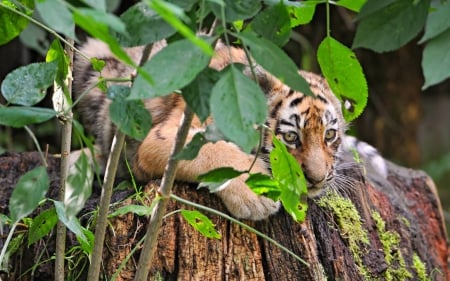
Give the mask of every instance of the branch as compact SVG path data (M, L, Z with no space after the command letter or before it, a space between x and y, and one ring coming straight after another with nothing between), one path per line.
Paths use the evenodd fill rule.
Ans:
M193 113L188 106L186 106L181 126L178 130L172 152L167 164L158 193L161 197L154 208L147 228L146 237L139 261L134 281L146 281L152 264L152 260L156 247L157 238L162 224L162 220L167 208L175 178L178 162L178 160L174 156L178 154L183 149L190 127L193 117Z

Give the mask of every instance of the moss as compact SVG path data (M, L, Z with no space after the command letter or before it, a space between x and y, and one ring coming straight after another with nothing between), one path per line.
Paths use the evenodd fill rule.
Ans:
M387 265L387 269L385 272L385 277L387 281L394 280L407 280L408 278L412 278L412 274L407 270L406 266L405 261L401 252L400 247L400 236L397 232L391 231L387 231L385 227L385 221L381 217L379 213L373 210L372 217L376 224L377 233L378 233L380 241L382 245L386 263Z
M417 273L419 280L424 281L429 281L432 279L428 277L426 270L426 265L420 258L417 254L418 253L414 253L413 258L413 266Z
M330 210L334 214L336 223L337 223L342 237L346 239L350 250L361 275L367 280L371 279L369 272L363 263L362 258L365 254L365 246L370 244L367 231L363 228L360 215L353 203L348 199L342 197L335 192L329 191L327 194L316 201L319 206Z

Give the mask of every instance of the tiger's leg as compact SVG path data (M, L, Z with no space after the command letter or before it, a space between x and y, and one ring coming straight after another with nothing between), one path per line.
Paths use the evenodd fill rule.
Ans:
M196 182L199 175L220 167L232 167L237 170L244 171L249 169L254 158L254 156L242 152L236 145L223 141L213 143L208 143L202 147L197 158L191 161L181 160L178 165L176 177L179 180ZM177 130L177 127L164 127L164 124L159 124L152 129L140 146L138 150L134 165L134 171L138 179L145 180L162 176L174 142ZM279 203L263 196L256 195L245 183L248 175L244 174L230 181L228 185L217 193L232 215L238 218L257 220L264 219L277 211L279 207ZM267 168L262 160L258 159L252 169L251 173L268 173ZM192 138L194 133L191 131L188 137L188 143Z

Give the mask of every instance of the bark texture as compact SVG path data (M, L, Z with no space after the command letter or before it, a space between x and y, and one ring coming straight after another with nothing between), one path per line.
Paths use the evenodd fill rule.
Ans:
M301 224L295 222L283 211L265 221L247 223L280 243L308 262L306 266L268 241L220 217L207 214L215 224L218 231L223 237L219 240L206 238L196 231L177 213L166 217L158 239L158 247L150 274L150 280L430 280L449 280L450 276L448 267L449 249L440 203L432 180L423 172L404 168L388 163L389 175L386 180L368 168L364 178L360 169L350 169L344 172L355 180L355 187L340 191L345 197L326 196L318 200L310 200L307 220ZM114 273L118 274L116 280L132 280L140 249L135 247L144 234L146 218L128 214L111 219L104 255L104 277L109 280ZM13 185L20 174L37 164L29 164L40 159L25 153L0 157L0 211L7 214L7 204ZM18 251L12 262L9 280L31 280L30 272L19 278L43 250L42 244ZM204 190L197 191L192 185L178 183L175 189L176 194L191 201L224 211L224 207L218 198ZM38 267L33 274L33 280L50 280L53 267L50 261ZM149 204L159 181L154 181L145 186L146 203ZM122 200L131 192L117 192L115 201L122 201L112 208L134 203L131 199ZM84 212L95 209L99 191L89 201ZM47 237L44 255L51 256L53 237ZM169 212L189 207L172 200L169 207ZM51 160L49 170L57 170L59 165L57 160ZM119 274L117 267L130 255ZM53 182L58 182L56 173L50 173ZM74 239L67 244L75 244Z

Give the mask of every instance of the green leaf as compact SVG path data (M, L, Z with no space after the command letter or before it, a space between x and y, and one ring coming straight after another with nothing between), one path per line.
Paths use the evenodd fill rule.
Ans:
M278 182L271 178L271 176L259 173L255 174L250 174L249 178L246 181L246 183L256 194L263 195L270 198L275 201L279 200L280 195L281 193L280 189L279 184Z
M39 166L29 171L20 177L14 189L9 202L10 217L13 222L17 222L28 215L38 206L39 202L45 198L45 195L49 187L49 180L45 166Z
M81 0L85 3L91 7L96 9L98 10L105 11L106 9L106 5L105 0Z
M190 18L185 15L183 10L179 7L173 4L164 1L158 0L147 0L148 5L155 11L167 22L173 27L182 35L190 41L197 46L204 52L210 56L212 56L214 52L210 44L201 38L196 36L196 33L183 23L179 18L181 18L188 22L189 22Z
M94 174L88 157L83 151L79 157L76 161L73 166L71 166L67 180L64 202L66 215L70 217L75 215L84 207L85 203L90 196L92 191L92 185Z
M1 85L1 90L4 97L9 103L30 106L34 105L39 102L45 97L47 88L51 86L55 79L58 67L57 62L52 62L48 63L34 63L20 67L9 73L3 81Z
M280 189L280 196L279 198L287 212L292 216L295 221L303 222L306 216L307 204L301 200L303 200L307 193L306 181L297 161L287 150L284 144L274 136L272 139L274 147L270 153L270 160L273 176L276 181L278 181Z
M52 109L35 107L27 107L12 106L8 107L0 107L0 124L16 128L21 128L27 125L44 122L56 116L56 112Z
M50 39L47 32L41 28L33 24L29 24L19 35L20 41L23 45L37 52L41 56L45 56L50 45ZM0 37L1 39L1 34Z
M198 211L182 210L181 213L183 217L192 227L198 231L204 236L208 238L212 238L219 239L221 238L221 234L216 231L215 226L210 219Z
M131 213L135 214L139 216L149 216L153 210L153 205L151 206L136 205L132 204L134 205L129 205L123 206L118 209L112 213L108 216L109 218L126 215L126 214Z
M244 151L248 152L255 146L259 139L259 133L254 126L262 124L265 120L267 112L267 107L265 97L258 86L235 67L231 64L224 72L221 78L212 89L210 104L211 112L217 126L222 133L228 138L240 146Z
M319 65L333 92L342 102L344 118L349 122L359 116L363 111L366 105L368 96L368 89L366 80L361 67L354 53L348 48L331 37L326 37L319 46L317 53Z
M307 95L313 95L308 84L303 77L299 75L297 67L287 55L278 47L269 41L263 38L259 38L254 32L245 31L237 36L245 43L244 44L250 47L250 51L255 61L268 71L290 87Z
M84 235L85 236L76 236L77 240L79 243L86 256L91 256L93 249L95 237L93 233L88 229L83 227L80 224L80 229Z
M58 219L55 208L51 208L42 212L32 220L31 226L28 233L28 247L49 233L53 229L56 224Z
M126 34L126 29L125 24L122 23L120 19L111 14L110 14L96 10L84 8L74 9L73 17L76 24L82 28L92 36L106 43L114 54L120 59L128 65L135 66L135 63L121 47L117 40L110 32L110 28L116 32Z
M425 47L423 52L422 63L422 67L425 79L423 90L442 81L450 77L450 47L450 28L447 31L428 41Z
M298 1L299 5L290 5L287 7L290 17L290 27L292 28L309 23L312 20L315 13L315 9L318 2L310 1L301 1L303 2L299 2Z
M206 68L189 84L183 89L182 94L184 99L189 106L195 113L199 118L202 123L209 117L210 113L210 100L211 90L219 78L219 73L215 70L210 68Z
M177 6L181 8L186 11L190 11L192 9L193 5L197 3L199 1L197 0L169 0L166 2L168 2Z
M192 81L197 75L201 71L208 65L210 58L199 48L191 43L189 40L183 39L170 44L159 52L150 60L144 65L142 70L149 74L155 82L151 85L140 75L138 75L131 89L131 93L129 99L140 99L166 95L176 90L180 89Z
M337 6L345 7L346 8L355 12L359 12L364 4L368 1L366 0L341 0L334 2ZM386 2L384 1L376 1L379 2Z
M146 4L142 2L140 2L131 7L120 16L121 20L125 23L128 35L124 35L118 34L118 39L122 46L126 46L127 47L144 45L150 43L155 42L168 37L175 33L175 29L165 21L154 11Z
M87 238L85 234L85 230L81 225L77 217L73 216L67 216L64 203L59 201L54 201L55 208L58 216L58 218L69 230L73 232L82 243L89 244L88 238Z
M75 32L75 26L73 18L71 13L68 7L64 2L57 0L38 0L40 1L35 1L37 10L45 23L50 27L56 31L65 35L73 39L76 39Z
M69 63L70 65L69 59L66 55L62 46L59 40L60 39L55 39L50 46L50 47L46 55L46 62L49 63L54 61L57 62L57 72L55 80L56 80L59 85L62 85L68 74L69 70Z
M399 0L387 6L381 8L370 13L368 12L363 13L364 9L371 1L369 1L361 10L359 17L360 22L357 29L352 48L365 47L380 53L397 49L405 44L415 37L422 30L428 14L428 9L430 5L430 0L415 1L407 0ZM374 1L383 2L375 0Z
M210 7L216 17L227 22L232 22L247 19L252 17L256 15L261 8L261 1L257 0L247 0L243 1L229 0L224 0L225 5L224 9L225 19L222 19L222 14L221 10L223 5L213 2L209 2Z
M419 42L422 43L429 39L437 36L448 30L450 27L450 22L449 18L450 12L450 1L446 1L436 8L436 10L429 13L425 27L425 33Z
M236 170L231 167L222 167L210 171L206 173L199 175L197 178L198 181L207 182L222 182L226 180L232 179L239 176L245 172Z
M257 15L250 24L250 28L258 34L279 46L285 45L288 41L290 37L291 29L291 22L289 14L286 6L281 2L279 4L269 7L262 12Z
M119 85L112 85L112 86L108 88L107 96L113 99L113 100L109 106L109 111L111 120L123 133L132 137L138 140L143 140L147 135L151 128L152 122L151 114L145 107L143 101L139 100L129 100L125 99L129 96L130 91L130 87Z
M176 155L174 159L183 160L192 160L197 157L198 154L202 146L207 143L207 141L204 136L203 133L197 133L181 152Z
M30 0L24 0L19 2L27 8L30 8L25 11L21 11L12 1L4 0L0 3L9 8L0 7L0 46L7 43L19 35L27 26L29 22L28 20L15 12L13 12L14 10L22 12L29 16L31 16L34 5L34 1Z

